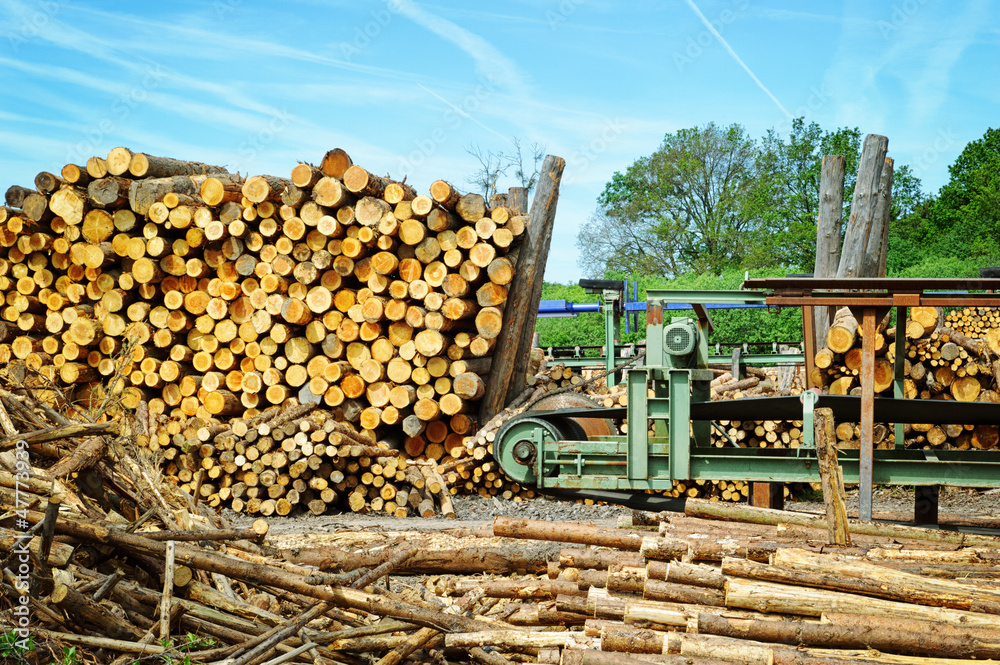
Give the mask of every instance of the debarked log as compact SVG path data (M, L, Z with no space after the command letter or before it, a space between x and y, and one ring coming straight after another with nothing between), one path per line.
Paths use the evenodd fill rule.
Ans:
M767 619L736 619L715 614L703 613L698 615L697 625L699 633L786 644L834 648L866 648L895 653L931 656L981 658L995 658L1000 656L1000 630L948 626L925 621L910 621L903 624L900 619L880 620L876 617L857 617L853 615L833 615L844 624L836 625L811 621L778 621Z

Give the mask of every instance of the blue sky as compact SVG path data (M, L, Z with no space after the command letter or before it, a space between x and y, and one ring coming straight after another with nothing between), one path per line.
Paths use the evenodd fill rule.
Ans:
M773 127L785 134L791 117L803 116L827 129L849 126L888 136L890 156L912 167L930 193L947 181L947 168L964 146L997 124L998 12L988 0L951 3L914 0L793 3L774 0L554 1L465 2L293 0L216 0L137 3L0 0L0 186L31 183L34 175L124 145L133 150L223 165L245 174L287 175L298 161L317 162L328 148L342 147L371 172L403 178L423 191L438 177L464 189L477 164L465 148L505 149L512 137L541 142L568 161L545 279L566 284L581 277L575 238L611 174L656 149L665 133L710 122L743 124L754 137Z

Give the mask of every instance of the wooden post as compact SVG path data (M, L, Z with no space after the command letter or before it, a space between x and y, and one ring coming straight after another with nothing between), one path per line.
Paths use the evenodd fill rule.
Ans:
M914 517L914 521L918 524L930 524L934 525L938 524L939 491L940 485L915 486Z
M863 277L864 256L873 227L878 195L889 140L884 136L869 134L865 139L846 232L837 273L837 277Z
M815 410L815 441L826 513L830 544L851 545L848 530L842 471L837 459L835 428L832 409L820 408Z
M507 206L513 209L519 210L522 214L528 211L528 192L526 187L512 187L508 189L507 202Z
M529 224L520 250L515 277L509 287L502 328L497 340L497 348L504 350L495 356L480 409L480 422L487 422L504 408L506 404L524 389L533 332L549 248L551 241L561 176L566 163L564 159L550 155L545 158L532 204Z
M863 311L862 323L863 339L862 348L861 387L862 388L860 422L861 433L860 442L860 459L859 463L860 491L859 519L863 521L871 521L872 517L873 468L874 386L874 342L876 327L876 308L866 306Z
M819 198L819 209L817 227L817 241L814 278L835 277L839 266L843 209L843 201L846 158L842 155L824 155L822 163ZM824 347L826 333L832 319L833 311L827 307L813 307L815 350Z
M784 485L780 483L752 482L751 487L750 504L755 507L766 508L780 510L784 510Z
M876 209L875 222L881 226L880 243L876 255L875 248L866 247L865 268L865 275L869 275L869 262L874 260L877 255L877 264L870 276L885 277L887 257L888 234L891 217L891 211L894 159L886 158L881 178L879 193ZM873 232L872 239L876 237Z

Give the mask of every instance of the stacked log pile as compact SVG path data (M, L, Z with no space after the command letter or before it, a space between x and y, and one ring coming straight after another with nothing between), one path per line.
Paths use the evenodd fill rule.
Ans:
M988 402L999 402L998 386L1000 329L993 333L987 328L974 329L972 317L952 313L945 316L938 308L912 307L908 318L902 326L887 327L888 318L879 325L875 341L875 393L892 397L895 338L900 334L905 336L903 397L910 399L927 399ZM837 314L827 336L826 347L816 353L812 383L832 395L859 394L862 345L857 322L847 309L842 309ZM970 449L991 449L1000 440L1000 431L996 425L931 424L907 423L903 427L907 447ZM842 422L837 424L837 436L842 448L857 448L859 433L855 423ZM875 445L886 448L895 446L895 436L891 424L876 424ZM962 329L975 333L970 335L948 326L964 321Z
M948 328L972 338L983 339L987 341L993 354L1000 355L1000 309L993 307L966 307L953 310L945 314L944 323Z
M134 446L133 422L123 419L96 424L68 419L32 398L0 389L0 421L5 443L18 444L0 454L16 473L0 473L0 483L13 489L0 492L3 519L0 552L11 563L0 586L5 602L0 614L0 631L4 633L3 654L10 662L63 662L68 656L81 662L128 663L149 659L176 662L278 663L356 662L362 655L399 647L397 663L419 648L428 659L445 645L438 631L403 646L421 625L435 625L445 632L489 629L491 620L477 617L496 603L476 593L464 601L469 613L445 609L412 585L384 593L371 586L415 553L412 547L384 550L375 566L346 568L340 576L316 580L317 569L283 561L276 548L264 541L270 528L262 519L245 528L234 528L215 512L177 493L170 484L160 484L148 449ZM472 646L459 655L501 664L508 661ZM76 472L80 493L63 480Z
M773 448L798 448L802 442L802 421L758 420L749 421L729 420L720 420L718 429L713 428L713 442L718 448L727 446ZM712 381L711 396L713 400L738 399L752 397L762 397L800 394L803 388L801 376L792 368L763 368L750 367L745 378L734 378L730 372L723 372ZM743 492L746 497L745 488L740 488Z
M32 398L0 389L0 424L7 442L24 441L0 455L18 471L0 479L17 490L0 492L4 517L0 554L28 562L5 573L2 589L10 604L0 612L0 631L16 635L23 626L42 662L60 657L69 645L90 662L128 662L145 657L211 662L435 662L643 663L649 654L678 654L689 662L917 662L914 658L985 659L998 657L1000 598L992 584L976 584L997 577L994 536L852 522L850 547L824 546L825 517L690 500L686 516L637 515L633 523L658 525L658 532L497 517L491 533L467 529L440 535L359 532L347 547L304 548L272 536L264 519L237 529L211 509L156 481L150 451L134 445L134 420L93 423L68 419ZM75 473L80 492L64 480ZM30 620L21 621L25 601Z
M440 552L426 537L418 541L420 553L398 564L396 573L434 573L423 585L446 603L462 603L472 593L493 604L491 628L457 630L444 634L444 648L491 647L510 661L553 663L616 663L629 665L653 662L726 663L887 663L914 662L963 663L998 657L997 591L987 582L999 574L991 553L1000 542L993 535L977 537L894 525L852 523L852 546L827 547L824 517L690 500L687 516L642 514L638 524L661 523L659 532L500 517L494 521L492 540L477 531L439 544ZM376 561L347 549L319 546L310 550L297 550L296 563L315 563L334 570ZM391 652L394 644L369 642L377 657ZM510 538L533 542L531 547L510 548Z
M339 149L326 153L319 167L299 163L288 178L239 176L210 165L166 159L115 148L107 156L36 176L34 188L12 186L0 211L0 291L5 298L0 329L0 365L17 361L18 377L27 384L54 382L65 394L68 404L53 392L43 394L52 406L94 408L101 419L146 403L156 432L167 431L169 442L157 441L184 484L192 484L199 464L210 477L198 489L215 504L225 488L266 472L281 479L261 502L280 500L294 459L285 463L289 450L257 428L261 443L233 435L230 419L251 420L272 405L321 404L329 421L343 421L370 446L403 451L411 458L438 460L475 430L474 414L490 364L526 218L515 208L487 206L480 195L460 193L445 181L432 183L429 194L419 195L411 186L369 173ZM212 431L194 454L184 431ZM306 455L312 477L328 467L314 468L315 447ZM272 463L254 464L248 444ZM333 432L326 430L325 452L331 457ZM317 434L318 421L295 434Z

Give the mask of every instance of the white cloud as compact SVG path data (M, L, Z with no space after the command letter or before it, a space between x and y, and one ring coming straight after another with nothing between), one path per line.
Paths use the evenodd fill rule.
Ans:
M504 87L518 96L528 96L528 88L526 78L514 61L500 51L484 38L446 19L426 11L411 0L394 0L392 4L396 6L400 12L414 22L429 30L441 38L454 44L474 60L479 74Z

